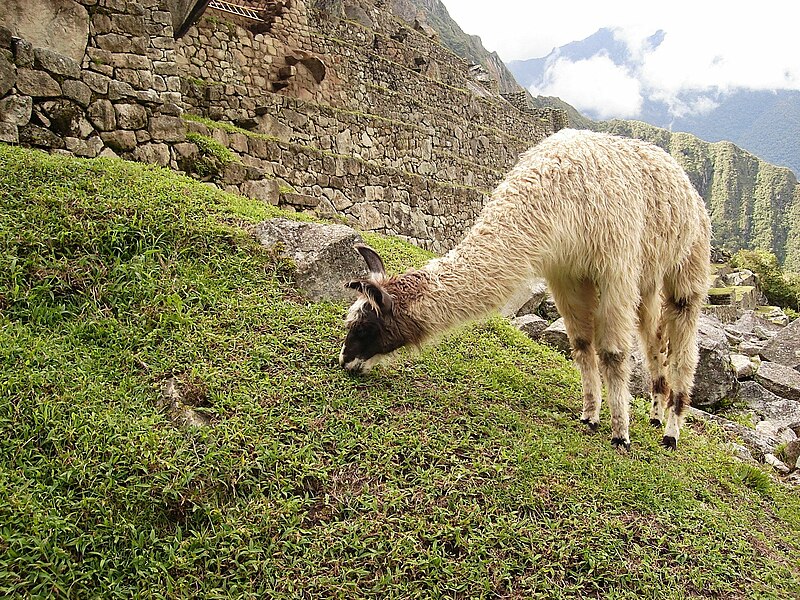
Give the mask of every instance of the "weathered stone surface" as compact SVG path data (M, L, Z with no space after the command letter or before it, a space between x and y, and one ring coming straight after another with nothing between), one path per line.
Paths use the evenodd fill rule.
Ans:
M61 95L61 88L57 81L44 71L23 68L17 70L17 80L16 85L19 92L23 94L35 97L53 97Z
M261 200L271 205L276 206L278 205L280 195L278 182L270 179L249 180L241 184L241 193L246 196L255 199Z
M540 335L540 341L556 349L564 354L570 355L571 348L563 318L559 318L547 327Z
M153 140L175 142L184 140L186 136L186 127L184 122L180 117L170 116L160 116L150 118L149 131Z
M84 107L88 106L91 100L92 92L88 85L80 81L74 80L68 80L63 82L62 86L62 90L65 97L75 100L79 104Z
M255 234L259 242L266 246L282 245L287 255L296 262L295 284L310 299L314 301L324 300L349 301L353 299L353 292L342 285L347 281L365 274L364 262L354 250L353 245L362 241L359 234L355 230L342 225L324 225L292 221L285 219L271 219L258 225Z
M730 357L731 364L738 380L742 380L753 376L754 370L754 366L749 356L747 356L740 354L732 354Z
M35 67L49 72L53 74L76 79L80 78L80 64L75 60L57 52L44 48L35 48L34 53L35 63Z
M752 336L761 337L763 335L770 335L778 332L782 327L758 316L756 312L752 310L747 310L735 321L725 326L726 331L745 338Z
M690 406L689 410L692 417L716 423L722 427L727 433L742 441L753 453L757 459L763 459L764 456L772 451L779 443L776 439L745 426L716 415L709 413Z
M165 144L151 143L136 146L132 154L133 159L137 161L164 166L169 165L170 157L169 147Z
M764 361L760 366L755 376L756 381L765 388L784 398L796 401L800 401L800 373L790 367L785 366L775 362Z
M108 93L110 78L105 75L91 71L83 71L81 77L83 82L93 91L104 95Z
M787 443L782 453L783 462L791 469L800 468L800 465L797 464L800 457L800 440L796 439Z
M775 335L765 344L760 353L763 359L794 368L800 367L800 319L796 319L785 327L779 329Z
M27 124L19 128L19 142L22 144L54 149L60 149L65 148L65 143L63 139L49 130L32 124Z
M560 318L560 315L556 306L554 299L548 295L541 302L535 312L537 314L550 322L552 322Z
M0 10L0 24L11 30L16 37L36 42L36 45L61 54L77 62L82 60L85 52L89 35L89 18L87 10L80 4L72 0L3 0L4 10Z
M103 143L99 136L93 136L88 139L83 139L72 137L68 137L64 138L66 144L66 148L75 155L82 157L93 158L97 156L103 148Z
M0 51L0 96L2 96L9 92L16 82L16 66L11 62L10 53L4 51Z
M116 129L116 114L113 104L108 100L104 99L100 99L90 105L87 113L90 120L99 131L111 131Z
M800 421L800 402L783 398L770 391L756 381L747 381L742 383L738 392L738 398L761 420L771 421L781 426L790 426L796 422Z
M532 339L536 340L540 338L542 333L549 325L547 321L537 315L529 314L511 318L511 324Z
M15 144L19 143L19 139L18 128L15 124L3 122L0 122L0 142L3 142Z
M135 132L122 130L115 130L101 133L101 137L106 146L107 146L116 152L126 152L131 151L136 147L137 143Z
M116 115L117 126L122 129L135 130L147 127L147 112L143 106L136 104L116 104L114 107Z
M32 99L28 96L11 95L0 100L0 122L13 124L17 126L27 124L30 120L32 112Z
M730 349L721 322L714 318L707 315L701 315L699 320L698 334L699 361L695 376L692 402L695 407L713 407L723 399L732 397L735 393L737 388L737 381L729 359Z

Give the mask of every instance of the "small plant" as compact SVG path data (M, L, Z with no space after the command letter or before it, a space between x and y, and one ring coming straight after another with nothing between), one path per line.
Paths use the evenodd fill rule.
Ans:
M228 164L239 161L238 157L230 150L213 138L196 133L191 132L186 135L188 140L196 144L199 150L199 155L193 159L187 170L202 177L217 178L221 176L224 169Z
M745 463L740 463L733 470L733 477L744 485L765 496L771 495L772 487L769 476L762 470L752 465Z

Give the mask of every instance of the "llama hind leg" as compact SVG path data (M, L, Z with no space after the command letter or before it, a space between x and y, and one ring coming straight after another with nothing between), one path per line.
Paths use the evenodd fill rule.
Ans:
M572 349L572 356L581 374L583 398L583 406L580 421L595 431L599 426L599 418L601 403L601 390L602 386L596 353L593 345L594 331L594 316L597 304L597 293L594 284L587 280L565 282L550 282L549 286L559 311L563 318Z
M648 290L642 292L638 313L638 325L642 348L651 381L651 398L650 423L657 427L662 427L665 422L665 411L669 394L669 387L666 375L667 355L666 339L663 333L663 325L661 321L662 308L660 294L655 290Z
M630 449L629 424L629 412L630 398L629 383L631 371L630 358L630 349L635 323L636 305L639 294L623 285L613 285L614 281L606 281L604 286L600 291L600 297L596 320L595 341L598 351L601 372L607 388L607 399L611 415L612 437L611 443L614 447Z
M670 449L676 449L681 427L690 404L695 372L699 355L697 345L697 327L703 301L707 290L709 257L708 242L701 242L694 247L692 252L683 265L665 279L666 295L663 318L666 334L669 341L668 359L670 390L667 405L666 424L662 441L663 445Z

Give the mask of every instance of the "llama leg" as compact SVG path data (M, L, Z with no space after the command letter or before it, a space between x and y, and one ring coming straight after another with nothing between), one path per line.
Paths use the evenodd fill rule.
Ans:
M629 383L631 370L630 361L630 348L635 322L636 305L638 301L638 293L624 285L617 285L612 281L604 281L600 290L600 297L596 320L595 341L598 351L601 372L607 388L607 399L611 415L612 435L612 445L626 450L630 449L629 426L629 408L630 400Z
M650 423L655 426L662 427L665 421L665 411L669 390L666 367L666 339L663 334L663 327L661 323L661 302L660 295L655 289L642 292L638 313L638 325L642 348L651 381L651 398Z
M587 280L562 282L550 282L549 286L559 312L564 319L567 332L572 348L572 356L581 374L583 398L583 407L580 420L592 430L599 428L599 418L601 403L601 382L596 353L593 345L594 329L594 315L597 304L597 293L594 284Z
M698 361L697 330L699 316L708 285L709 252L707 242L696 245L684 264L665 279L666 297L664 308L664 323L669 345L668 361L670 390L667 402L666 424L662 444L669 449L676 449L681 427L690 404L696 366Z

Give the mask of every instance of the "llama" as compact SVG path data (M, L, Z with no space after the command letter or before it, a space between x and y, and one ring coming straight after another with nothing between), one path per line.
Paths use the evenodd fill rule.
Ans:
M399 276L387 276L381 257L367 245L356 246L370 270L370 277L345 284L360 293L346 316L347 335L338 362L348 372L363 373L404 345L421 345L437 334L498 309L525 282L536 276L545 278L564 321L582 382L583 408L580 421L593 430L598 429L603 381L611 416L612 446L629 450L630 355L634 332L637 328L652 382L651 424L664 427L662 444L674 451L691 395L698 354L696 342L698 317L707 292L710 257L710 221L702 200L677 162L659 147L641 141L585 131L561 130L527 151L497 188L463 241L442 257Z

